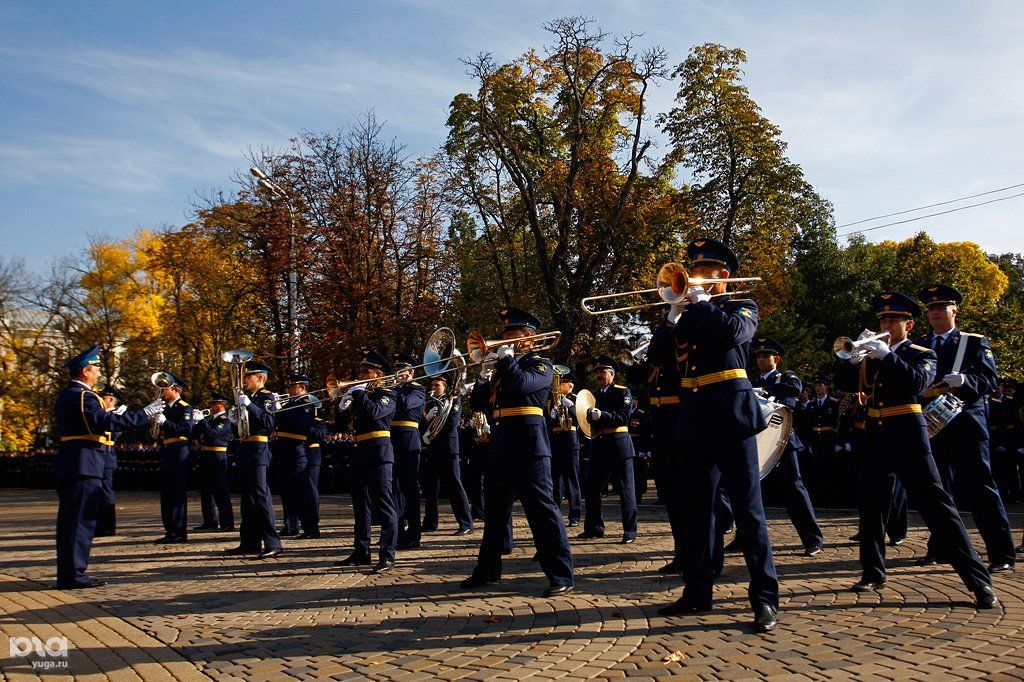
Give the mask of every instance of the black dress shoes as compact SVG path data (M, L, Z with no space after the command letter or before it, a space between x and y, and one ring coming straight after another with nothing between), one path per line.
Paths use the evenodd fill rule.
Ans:
M733 539L730 543L723 548L724 553L737 553L742 551L738 537Z
M186 543L187 541L186 537L172 536L165 536L156 540L155 540L153 544L175 544Z
M279 530L278 535L282 537L294 537L299 535L300 531L297 529L287 529L283 528Z
M849 540L853 542L859 542L861 538L861 536L859 532L849 537Z
M85 589L102 587L106 585L106 581L93 579L85 581L80 581L65 585L57 584L56 589L63 590Z
M564 595L571 593L574 589L574 585L551 585L542 592L542 597L552 597Z
M369 565L371 564L371 556L354 553L344 559L334 563L337 566Z
M460 528L452 533L453 536L465 536L471 534L474 530L472 526L467 528Z
M776 608L771 605L763 604L755 607L754 612L754 620L753 624L755 631L762 633L766 633L776 629L778 622Z
M569 520L567 524L567 527L577 527L581 524L579 520Z
M235 531L235 527L232 523L232 525L222 526L220 526L216 529L223 532L233 532Z
M905 542L906 538L902 537L903 538L898 538L890 539L888 543L889 546L896 547L901 545Z
M823 547L820 545L815 545L806 548L804 552L804 556L809 557L817 556L819 554L823 551Z
M258 554L255 558L257 560L262 560L270 558L277 556L282 553L282 548L273 548L269 549L266 549Z
M672 616L693 613L699 613L711 611L712 607L711 602L697 602L691 601L682 596L681 598L674 602L658 609L658 614L664 616Z
M625 536L620 540L619 544L631 544L635 543L636 539L635 537L631 537Z
M388 559L381 559L374 567L372 570L372 573L377 574L382 574L390 571L394 567L395 561Z
M990 609L995 607L998 603L998 601L995 593L991 586L986 585L975 590L975 595L977 608L982 609Z
M406 550L419 548L422 544L418 541L406 541L397 544L397 549L402 550Z
M886 583L885 581L873 581L862 579L856 583L851 587L852 591L859 593L873 591L877 591L884 587Z
M595 539L599 539L604 537L604 533L595 531L584 531L576 536L576 539L585 540Z
M464 589L474 589L497 581L501 578L493 577L488 577L474 573L471 576L461 582L460 586Z
M300 540L317 539L321 538L321 534L318 530L314 532L305 532L301 534L296 538Z
M230 556L237 556L242 555L255 554L259 553L259 550L253 549L248 549L240 546L224 550L224 554Z
M210 530L215 530L218 528L216 524L209 524L205 523L194 527L193 530L197 531Z
M990 574L995 573L1005 573L1013 571L1013 565L1009 563L1002 563L1000 564L991 564L987 567Z
M938 564L938 558L930 554L926 554L914 562L916 566L929 566Z
M96 532L94 537L98 538L103 537L113 537L117 535L116 530L106 530L108 531Z
M666 574L681 573L684 567L682 562L673 559L672 561L657 569L657 572L661 574Z

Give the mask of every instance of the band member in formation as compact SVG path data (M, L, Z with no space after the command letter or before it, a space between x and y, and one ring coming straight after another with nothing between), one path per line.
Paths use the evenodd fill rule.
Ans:
M116 503L113 484L114 472L117 467L116 442L120 432L114 431L107 433L108 445L108 458L104 469L102 486L103 500L96 527L95 537L106 537L116 535ZM120 392L111 386L107 386L99 392L105 410L120 415L127 411L127 405L117 405L122 399Z
M399 527L397 549L419 548L421 539L420 498L419 476L421 453L420 420L424 412L425 390L423 386L413 381L413 370L416 360L409 353L395 353L394 358L394 369L398 383L395 389L396 409L391 425L391 438L395 461L392 482Z
M651 362L663 366L678 361L681 369L678 443L681 469L680 490L686 522L684 534L684 592L676 602L659 610L665 616L707 611L712 608L714 571L713 550L717 532L712 519L719 484L727 491L751 581L748 594L754 613L754 628L765 633L777 626L778 584L761 496L756 435L767 426L746 374L747 354L758 325L758 307L752 300L733 298L725 293L725 284L689 288L687 305L673 305L663 326L672 332L654 335L647 352ZM727 278L738 269L739 261L728 247L714 239L692 241L687 250L694 278Z
M559 376L557 395L552 398L552 407L548 414L549 419L554 499L561 509L561 501L566 498L568 505L568 527L578 526L582 516L582 499L581 499L578 425L575 410L575 396L572 392L576 382L575 376L570 372Z
M374 381L390 373L390 368L384 357L375 350L363 349L357 372L357 378L368 383L352 386L340 399L336 430L352 430L355 447L349 458L349 471L355 523L353 553L336 564L341 566L370 565L371 520L380 519L379 560L373 569L373 573L385 573L394 567L398 531L397 516L392 489L394 454L391 438L391 425L396 407L395 391L375 385ZM333 394L338 382L330 377L327 383Z
M56 524L57 589L76 589L103 586L105 581L92 579L86 573L97 521L105 497L102 490L104 471L110 458L108 432L123 431L143 425L163 411L163 401L157 400L141 410L128 411L122 414L104 409L101 398L92 390L101 374L99 347L94 346L65 362L71 380L59 395L55 407L56 425L60 440L55 465L56 490L59 502Z
M681 573L683 569L683 533L685 524L682 500L678 493L678 487L681 476L677 437L680 399L679 395L680 375L675 357L664 363L657 362L651 355L649 346L644 361L638 366L645 371L651 412L652 430L652 444L659 498L665 505L673 542L672 558L668 563L658 568L659 574ZM653 324L652 334L661 336L659 343L672 348L671 327L661 324L669 311L669 305L657 307L658 315Z
M1014 432L1006 428L1014 408L1013 401L1007 395L1007 387L1012 380L1003 378L989 399L989 426L993 475L1000 491L1001 498L1008 504L1019 502L1021 498L1021 483L1018 470L1016 447L1010 447L1008 434Z
M553 498L551 452L545 424L545 411L552 385L553 364L530 349L534 345L528 341L514 342L519 338L534 335L541 326L540 319L518 308L505 307L499 313L503 326L502 337L509 342L489 357L494 371L487 372L487 367L473 389L471 400L471 409L485 411L492 425L491 456L485 476L485 526L477 563L470 577L462 582L462 588L473 589L501 579L502 557L511 544L511 519L513 503L517 497L523 508L533 535L540 565L550 583L543 595L548 597L569 593L574 585L573 562L562 516Z
M194 409L180 397L182 392L187 386L186 382L168 373L173 379L173 384L162 389L161 397L167 406L161 414L156 416L155 421L159 429L161 484L161 514L165 535L154 542L157 544L187 543L187 513L188 479L191 468L190 438L194 419Z
M628 430L635 455L633 460L634 470L634 485L635 493L634 497L637 505L641 504L644 495L647 491L649 475L649 461L651 454L651 426L649 413L640 407L638 398L634 396L632 400L632 411L629 419Z
M320 410L316 409L313 426L310 431L306 444L307 456L307 466L304 474L309 497L307 510L310 530L304 533L299 539L313 539L321 537L319 525L320 519L320 508L319 481L322 464L322 447L327 438L330 428L320 415Z
M889 479L894 473L901 479L926 524L938 541L941 554L948 559L968 589L974 593L979 608L992 608L997 602L989 574L971 544L966 530L949 494L942 485L930 448L926 424L917 397L935 380L936 354L932 349L911 344L907 337L921 311L917 303L902 293L887 291L874 297L871 304L878 317L881 331L889 333L888 342L879 338L864 344L866 354L856 353L838 368L837 381L841 390L866 393L868 411L865 432L865 446L859 483L864 499L859 531L862 578L851 588L857 592L879 590L886 584L884 532L884 522L891 485Z
M197 423L193 429L192 438L196 441L198 450L198 470L200 486L200 497L203 522L193 530L211 530L234 531L234 519L227 474L227 460L228 448L233 436L231 425L227 417L227 408L230 398L224 394L213 392L209 404L210 415Z
M985 337L961 331L956 325L958 307L962 302L962 294L950 285L927 286L919 292L919 299L926 305L926 316L932 329L919 343L935 351L937 358L935 382L924 391L922 402L927 403L944 393L952 393L964 403L962 412L932 438L931 449L944 486L952 497L955 489L963 496L986 546L990 572L1010 572L1015 562L1013 538L1005 508L994 480L991 467L986 396L995 391L999 379L993 354ZM939 548L940 542L934 535L929 539L928 554L919 561L919 565L928 565L944 558Z
M472 433L472 447L466 466L463 478L471 507L471 515L474 521L484 521L485 511L484 485L483 481L486 464L489 458L490 442L490 426L484 413L474 410L469 416L469 426Z
M813 509L809 495L802 481L797 454L803 445L794 431L779 463L773 471L774 476L784 490L786 509L805 549L805 555L810 557L821 553L824 540ZM802 388L802 382L793 371L780 371L777 366L784 354L784 347L772 338L760 338L755 341L752 346L760 376L750 382L753 387L762 389L778 402L794 410L796 399Z
M431 379L431 389L425 403L424 428L430 427L434 421L441 418L445 404L451 400L451 408L432 441L427 433L424 437L427 464L424 478L425 507L422 527L424 531L436 531L438 527L438 498L442 480L448 493L449 502L458 525L454 535L461 536L470 534L473 530L473 525L468 497L461 479L460 447L458 428L461 416L461 398L448 394L448 380L443 376L436 376Z
M633 408L633 397L625 385L614 385L618 364L609 357L602 355L594 360L594 370L598 388L594 393L597 404L588 411L587 418L592 425L593 437L589 477L586 481L584 531L576 537L584 540L604 537L605 529L601 506L601 496L610 478L614 476L618 488L623 534L620 544L633 544L637 535L637 510L635 494L634 465L635 454L628 430L629 419Z
M308 442L317 417L316 407L308 393L309 378L299 374L290 374L285 380L288 397L282 404L282 410L274 415L276 428L276 437L271 446L273 456L272 468L276 470L282 505L283 526L278 532L281 537L299 536L301 527L302 539L318 538L320 534L313 510L313 498L308 471Z
M829 394L829 378L823 375L817 375L812 380L813 392L802 416L804 422L803 429L808 437L805 448L808 452L800 458L803 472L809 483L812 496L819 504L834 504L834 500L827 499L828 492L833 490L836 435L835 430L838 414L838 399Z
M241 411L246 411L249 425L249 436L239 439L237 464L241 480L241 504L240 545L225 551L229 555L256 554L256 559L264 559L276 556L282 551L281 541L276 529L275 513L267 479L267 472L271 458L269 437L276 427L274 416L268 408L273 401L273 394L264 387L271 370L267 365L257 362L248 362L245 366L242 390L238 395L234 406L228 415L229 421L237 425Z

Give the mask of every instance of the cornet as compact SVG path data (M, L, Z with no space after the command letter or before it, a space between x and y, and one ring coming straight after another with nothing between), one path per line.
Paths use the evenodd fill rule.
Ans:
M664 304L677 305L688 303L687 292L691 286L699 286L745 282L754 283L761 282L762 278L757 277L735 278L691 278L683 265L671 261L660 268L656 277L656 285L653 289L638 290L586 297L580 301L582 310L591 315L598 315L637 310L659 306ZM643 296L657 293L660 301L600 309L590 307L591 302L597 301L614 300L621 298ZM726 292L731 295L743 294L747 291ZM714 294L713 296L719 296L727 294Z
M887 340L889 337L889 332L881 332L883 333L874 334L855 340L845 336L840 336L834 341L833 350L837 357L843 360L848 360L854 357L863 357L868 352L865 346L868 342L879 340Z
M618 360L623 366L630 367L646 361L648 348L652 335L646 334L639 339L637 347L633 349L624 349L619 353Z

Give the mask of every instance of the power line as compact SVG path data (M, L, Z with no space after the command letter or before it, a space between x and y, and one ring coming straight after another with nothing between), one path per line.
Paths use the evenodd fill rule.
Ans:
M1024 192L1011 195L948 210L931 214L924 215L909 219L894 222L859 230L852 231L838 235L843 237L872 231L888 227L912 222L926 218L943 215L972 208L1002 201L1018 197L1024 196Z
M955 199L915 208L888 214L878 216L836 226L836 229L839 229L877 220L935 207L946 205L969 199L987 195L1021 187L1024 187L1024 183L1020 183L1014 185L962 197Z

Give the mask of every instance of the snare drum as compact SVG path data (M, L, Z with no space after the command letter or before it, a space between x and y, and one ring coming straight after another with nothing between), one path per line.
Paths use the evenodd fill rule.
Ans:
M929 438L933 438L951 421L963 411L964 402L951 393L942 393L923 408L923 414L926 421Z
M774 401L761 389L754 390L767 425L766 429L756 435L760 479L764 479L777 464L780 460L789 442L793 424L793 413L788 407Z

